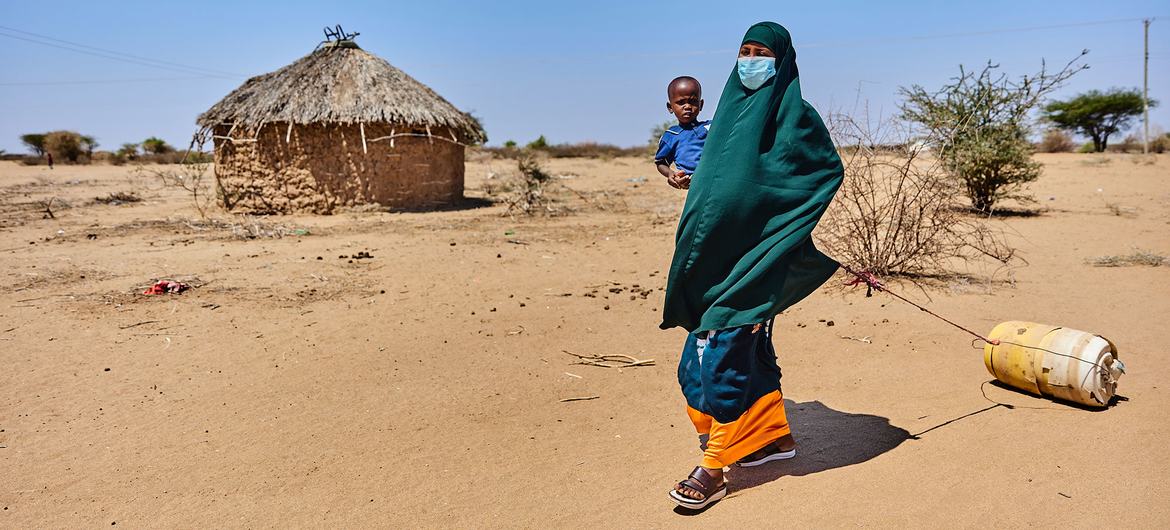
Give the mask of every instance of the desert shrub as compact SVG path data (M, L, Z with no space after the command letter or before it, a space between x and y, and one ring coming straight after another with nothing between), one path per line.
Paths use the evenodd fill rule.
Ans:
M527 144L526 147L528 149L533 149L538 150L545 149L549 147L549 145L546 139L542 134L537 139Z
M1063 131L1058 129L1048 129L1045 133L1041 141L1037 147L1037 151L1045 153L1061 153L1072 152L1078 147L1070 135Z
M1096 149L1091 141L1083 144L1076 150L1077 153L1084 154L1095 153Z
M501 158L520 159L537 151L551 158L601 158L605 159L624 156L647 156L648 150L645 146L622 147L611 144L592 142L578 142L552 145L545 143L543 148L535 149L529 148L519 149L514 145L510 146L482 148L485 151Z
M555 200L548 192L548 188L553 180L551 175L546 172L535 155L528 151L517 160L518 178L510 187L510 197L505 201L509 204L506 213L520 212L526 215L545 214L554 215L560 212Z
M845 172L843 184L813 236L830 255L856 268L877 274L919 278L952 275L956 265L976 260L988 260L1001 265L1008 265L1014 258L1014 249L1008 246L1001 232L992 229L985 219L964 214L959 207L963 199L962 191L941 161L927 156L921 143L896 140L905 134L894 124L886 124L872 131L847 117L829 116L829 125L839 145Z
M996 202L1008 198L1017 198L1024 185L1035 180L1040 174L1040 165L1031 160L1032 147L1028 139L1031 128L1029 114L1043 98L1085 67L1076 65L1080 55L1057 73L1049 73L1043 65L1037 73L1015 80L998 71L998 65L989 63L977 73L960 67L959 75L937 91L930 91L920 86L902 87L899 92L905 99L899 107L903 118L920 126L930 143L935 147L943 168L962 182L972 206L979 211L990 211Z
M513 140L509 140L505 142L504 141L503 148L513 148L513 149L517 147L517 143Z
M1087 259L1086 263L1099 267L1151 266L1152 267L1157 267L1168 263L1168 258L1151 251L1139 249L1135 249L1134 252L1128 255L1119 255L1103 256Z
M646 156L648 151L646 147L631 147L625 148L610 144L591 142L580 142L571 144L557 144L546 147L544 151L552 158L568 158L573 157L596 158L610 158L622 156Z
M209 170L212 164L211 160L202 149L209 139L210 131L202 130L194 136L187 151L168 155L179 157L178 166L161 169L141 167L135 171L160 180L164 186L179 188L189 194L193 205L202 219L207 219L207 215L217 195L211 191L209 181L215 177L209 177Z
M91 158L91 162L96 163L102 163L114 165L122 165L126 163L126 158L121 156L114 152L106 151L95 151Z
M44 148L47 153L52 154L56 161L74 163L78 163L86 152L83 145L83 141L82 137L79 133L71 131L55 131L45 134L44 144Z
M125 203L134 203L141 202L143 199L134 192L110 192L107 196L97 197L94 200L95 203L112 205L119 205Z
M1126 153L1141 153L1143 150L1143 141L1138 133L1132 133L1124 137L1122 141L1108 146L1105 150L1109 152Z
M1170 149L1170 134L1161 134L1151 139L1149 150L1153 153L1163 153L1169 149Z

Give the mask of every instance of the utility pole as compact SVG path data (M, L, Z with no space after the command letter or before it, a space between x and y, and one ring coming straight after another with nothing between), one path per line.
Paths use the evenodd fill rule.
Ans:
M1144 29L1144 66L1143 89L1143 106L1144 136L1143 153L1148 155L1150 142L1149 131L1149 120L1148 111L1149 107L1148 86L1148 63L1149 59L1148 42L1148 36L1150 23L1150 19L1143 19Z

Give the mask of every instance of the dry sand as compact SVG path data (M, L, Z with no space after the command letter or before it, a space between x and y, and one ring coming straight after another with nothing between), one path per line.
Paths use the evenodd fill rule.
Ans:
M699 516L676 514L665 492L697 463L698 449L674 377L684 331L656 329L682 194L667 187L645 160L558 160L547 166L578 190L609 194L574 215L550 219L510 219L496 206L427 213L352 213L326 217L294 216L265 219L309 234L247 240L181 220L198 218L186 199L125 167L30 167L0 164L0 527L268 527L272 526L551 527L823 527L1168 527L1170 519L1170 355L1166 322L1170 312L1170 267L1093 268L1085 259L1143 249L1170 255L1170 157L1054 155L1040 157L1047 172L1033 188L1042 214L1005 220L1027 265L1013 271L1014 282L969 282L923 293L906 285L900 289L931 308L985 332L1004 319L1037 320L1100 333L1116 342L1130 371L1119 384L1125 400L1105 411L1085 411L994 386L968 336L886 296L826 287L782 316L776 325L784 391L801 454L792 461L731 473L733 494ZM574 365L563 350L654 358L655 366L619 370ZM181 295L149 297L138 294L156 277L187 279L203 286ZM488 174L507 171L508 161L470 163L467 195L478 196ZM94 205L92 198L116 191L138 191L146 201L127 205ZM53 195L71 204L44 220L35 203ZM363 250L373 259L338 259Z

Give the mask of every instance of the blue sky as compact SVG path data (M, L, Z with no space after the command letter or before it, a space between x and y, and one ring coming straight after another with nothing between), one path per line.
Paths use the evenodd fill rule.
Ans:
M194 131L195 117L250 76L277 69L308 53L322 38L321 27L336 24L360 33L358 43L438 91L457 106L481 116L494 145L510 139L524 143L543 133L551 142L599 141L630 145L646 142L651 127L670 118L664 109L665 84L676 75L692 75L704 82L708 119L734 62L734 52L746 27L759 20L776 20L790 29L797 50L804 96L821 111L854 109L859 93L874 115L895 113L898 87L913 84L936 88L957 72L958 65L979 66L992 59L1013 75L1035 72L1042 60L1061 65L1087 47L1090 70L1078 74L1058 95L1069 95L1092 88L1141 87L1142 33L1140 17L1161 16L1151 26L1150 96L1167 104L1151 112L1151 123L1170 128L1170 7L1163 1L1059 1L903 2L842 1L762 3L767 7L709 2L538 2L532 1L456 2L441 0L402 2L259 2L211 0L197 3L58 1L49 6L3 0L0 13L0 149L22 153L19 134L66 128L92 135L107 149L156 134L176 145L185 145ZM43 44L46 40L23 31L92 47L88 55ZM98 48L151 60L133 62L111 60Z

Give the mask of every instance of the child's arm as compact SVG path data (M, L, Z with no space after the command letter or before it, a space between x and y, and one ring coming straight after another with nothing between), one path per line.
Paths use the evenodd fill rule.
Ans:
M672 170L670 166L673 161L674 155L674 143L668 140L668 133L664 133L660 140L658 149L655 155L655 162L657 170L666 178L669 185L677 189L685 189L685 186L678 180L686 174L682 171ZM687 183L689 186L689 177Z

